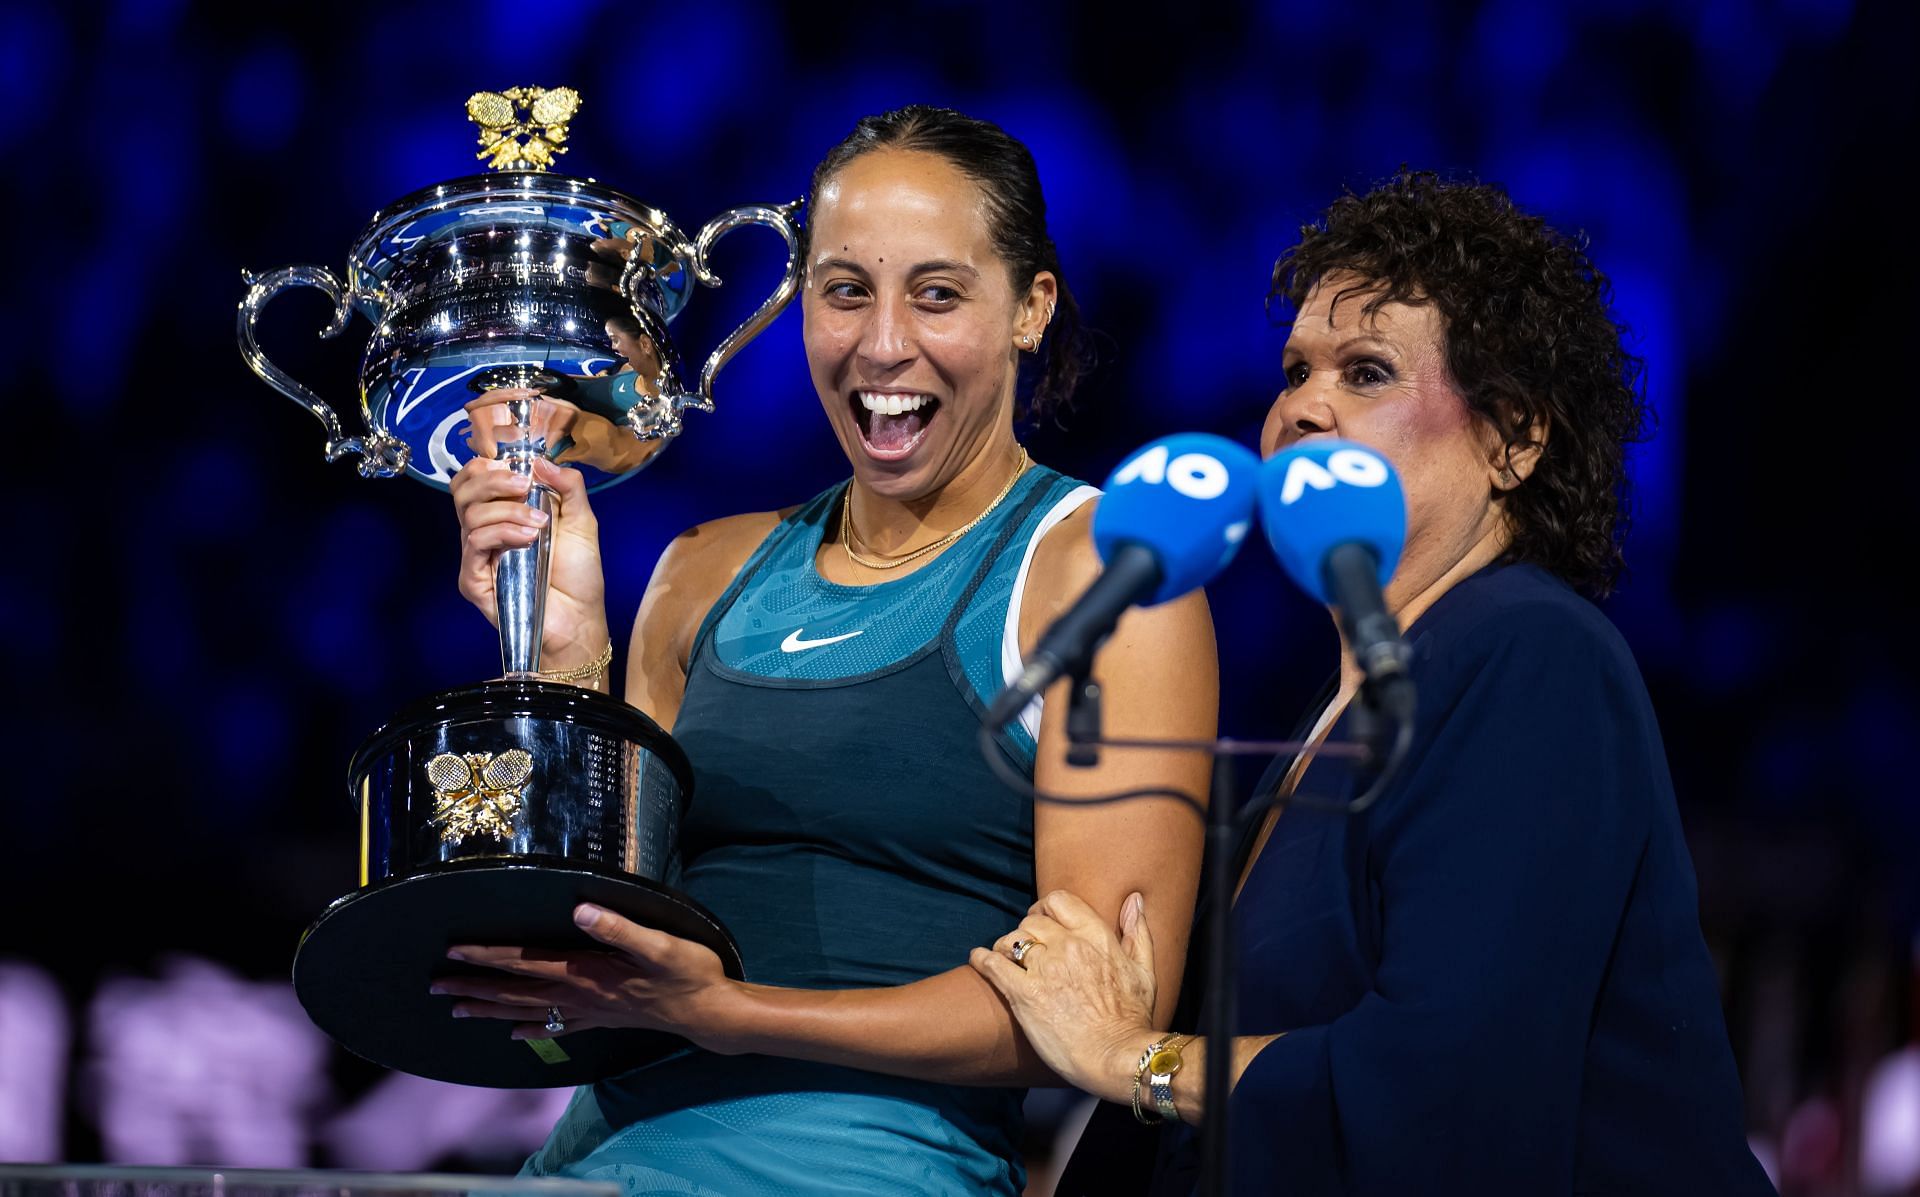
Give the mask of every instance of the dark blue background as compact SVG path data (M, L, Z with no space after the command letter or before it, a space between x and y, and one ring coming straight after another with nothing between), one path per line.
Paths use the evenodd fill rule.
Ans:
M1917 806L1907 755L1920 735L1905 591L1890 580L1912 555L1912 197L1891 178L1914 144L1913 9L1843 0L1211 6L1132 12L1094 3L790 6L723 0L665 7L584 2L266 6L239 20L180 2L8 6L0 16L9 207L8 331L27 372L10 397L14 546L0 607L26 723L5 755L29 772L8 798L0 954L39 962L80 998L101 974L192 949L257 977L283 976L298 929L353 881L355 829L340 783L356 741L406 700L495 670L495 634L454 592L455 522L446 496L321 462L319 426L244 370L230 336L242 271L306 260L335 267L373 209L416 187L477 169L463 99L477 88L570 84L586 98L562 169L599 178L695 226L727 206L797 197L818 157L864 113L922 100L1002 122L1039 160L1066 274L1104 348L1069 427L1031 433L1036 458L1097 480L1132 446L1173 429L1209 429L1251 443L1278 383L1281 343L1262 306L1272 260L1327 201L1407 164L1496 181L1564 229L1585 231L1644 357L1658 434L1637 452L1630 579L1608 608L1638 653L1663 720L1757 1135L1776 1140L1808 1099L1831 1098L1849 1119L1865 1065L1914 1035ZM718 402L651 470L599 498L615 624L630 618L660 546L696 520L799 501L846 473L803 369L797 313L786 313L718 378ZM1225 729L1245 736L1280 732L1332 663L1329 622L1252 550L1212 590L1226 667ZM748 231L722 248L723 290L697 294L675 335L696 361L772 286L776 239ZM283 365L331 395L349 397L364 329L316 343L325 303L305 296L275 305L267 343ZM1846 1174L1845 1152L1806 1183Z

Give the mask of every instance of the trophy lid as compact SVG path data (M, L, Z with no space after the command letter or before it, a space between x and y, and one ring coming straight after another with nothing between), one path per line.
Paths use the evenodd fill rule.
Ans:
M552 161L568 150L568 124L582 101L572 88L519 87L471 94L465 105L490 171L426 186L378 210L350 250L344 278L315 265L244 274L249 288L237 312L241 354L260 377L315 415L328 430L328 460L355 453L366 476L406 475L443 489L467 461L512 440L582 472L590 489L612 484L643 468L680 429L682 410L712 411L711 376L788 303L798 285L800 232L791 207L743 206L714 217L691 239L661 211L596 181L550 173ZM322 290L336 308L323 336L337 335L357 312L373 325L358 373L365 435L349 435L331 403L274 365L257 340L260 313L273 297L297 286ZM787 242L787 270L779 288L711 353L697 375L688 376L668 329L697 284L720 285L705 262L712 243L749 224L772 228ZM501 404L529 402L506 388L540 386L540 421L513 419L524 434L505 439Z
M664 212L594 180L549 173L556 156L567 152L568 123L581 107L581 96L572 88L513 87L502 92L476 91L466 102L467 117L480 127L478 158L487 160L489 173L460 177L419 189L377 210L349 254L350 278L357 307L376 321L392 301L384 286L396 270L479 225L520 234L510 248L529 249L541 229L603 247L617 241L622 257L638 253L653 261L660 320L671 321L684 307L693 287L693 243Z
M592 490L621 480L651 460L664 442L636 435L631 412L648 412L682 390L680 361L667 328L689 299L698 277L696 245L665 213L596 181L554 173L547 168L567 147L567 122L579 109L580 96L571 89L526 87L472 94L466 105L490 171L424 187L377 211L349 253L346 281L350 304L374 324L360 376L366 422L408 446L408 475L440 487L476 452L490 452L498 412L466 409L475 394L498 386L539 385L563 401L544 412L552 427L538 430L549 457L581 469Z

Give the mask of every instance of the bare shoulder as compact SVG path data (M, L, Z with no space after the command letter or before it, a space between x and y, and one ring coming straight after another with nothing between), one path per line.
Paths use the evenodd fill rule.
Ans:
M728 586L751 554L796 507L779 510L738 514L701 523L680 533L667 545L656 564L643 606L665 607L678 616L672 622L678 623L689 617L696 622Z
M1065 611L1098 576L1102 563L1092 540L1092 516L1099 501L1098 497L1082 504L1047 532L1035 549L1022 598L1020 635L1023 646L1030 646L1056 617Z
M1104 565L1092 538L1093 517L1100 499L1096 498L1080 506L1047 533L1035 550L1021 604L1019 633L1023 652L1034 646L1053 622L1066 611L1098 577ZM1203 591L1196 591L1151 607L1131 609L1121 620L1120 631L1112 643L1119 644L1131 638L1170 649L1185 651L1211 645L1212 625Z
M735 515L697 525L671 540L658 560L634 620L627 670L626 700L670 729L675 722L683 694L690 653L701 621L757 547L791 510Z

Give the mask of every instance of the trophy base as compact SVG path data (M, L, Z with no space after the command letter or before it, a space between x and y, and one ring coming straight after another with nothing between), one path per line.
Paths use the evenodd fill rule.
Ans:
M495 1088L542 1088L592 1083L647 1064L687 1046L685 1039L662 1032L625 1029L590 1029L548 1040L515 1041L502 1020L452 1018L453 997L428 993L435 978L459 975L506 975L446 959L445 950L454 944L517 945L546 948L607 950L572 924L571 911L581 901L593 902L639 923L703 944L718 953L729 978L744 977L739 950L718 920L698 904L658 882L573 861L520 858L460 861L366 887L335 901L303 935L292 969L295 992L313 1022L354 1053L381 1066L436 1080Z

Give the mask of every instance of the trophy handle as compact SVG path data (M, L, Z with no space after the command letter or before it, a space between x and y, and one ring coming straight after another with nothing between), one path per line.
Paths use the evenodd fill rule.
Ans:
M715 374L749 341L760 333L791 300L798 288L801 271L800 230L794 217L805 200L798 199L784 206L742 206L715 217L702 228L695 241L693 259L695 277L704 284L718 288L722 280L708 267L708 256L719 239L735 229L754 224L767 226L780 233L788 246L788 256L784 276L775 290L744 323L725 338L708 358L702 370L697 392L679 398L678 407L713 412L712 383Z
M331 322L318 334L323 338L332 338L344 330L353 312L344 286L336 276L323 267L304 265L286 267L260 275L242 270L248 289L238 308L237 333L242 354L249 367L264 381L314 414L327 430L326 461L334 461L351 452L362 455L357 469L365 477L390 477L404 472L411 452L406 444L376 431L365 437L345 437L337 414L325 400L272 363L257 342L256 330L261 311L278 294L293 287L311 286L327 294L336 308Z

